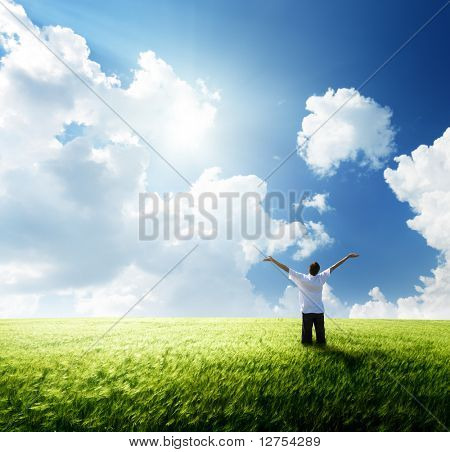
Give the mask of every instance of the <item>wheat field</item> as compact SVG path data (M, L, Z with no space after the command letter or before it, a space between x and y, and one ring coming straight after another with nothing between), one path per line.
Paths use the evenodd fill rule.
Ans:
M448 321L368 320L326 320L328 343L326 347L311 346L305 347L300 344L300 319L126 318L94 345L114 322L113 318L96 319L28 319L0 321L0 430L5 431L442 431L448 426L449 410L448 386L450 341Z

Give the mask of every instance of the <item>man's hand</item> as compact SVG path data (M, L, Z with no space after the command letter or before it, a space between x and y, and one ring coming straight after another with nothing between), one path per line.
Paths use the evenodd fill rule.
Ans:
M277 266L283 270L287 272L289 272L289 268L285 265L281 263L275 259L271 256L266 256L263 261L271 262L275 264Z
M359 257L359 254L357 253L349 253L349 254L332 266L330 267L330 271L333 272L334 270L340 266L349 259Z

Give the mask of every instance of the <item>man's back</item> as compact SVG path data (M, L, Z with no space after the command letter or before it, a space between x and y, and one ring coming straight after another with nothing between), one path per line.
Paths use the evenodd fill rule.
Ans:
M323 286L331 274L330 268L314 276L310 274L305 274L297 272L289 268L289 277L297 286L299 290L299 300L302 312L306 314L311 313L324 313L324 308L322 298L322 292Z
M359 256L357 253L350 253L339 261L326 270L319 274L320 266L317 262L313 262L309 268L309 274L298 273L270 256L266 257L263 261L268 261L273 263L282 270L289 273L289 277L297 286L299 290L299 299L302 311L302 344L312 344L312 328L315 327L317 343L324 345L326 341L325 335L324 308L322 300L322 292L323 286L332 272L350 258L355 258Z

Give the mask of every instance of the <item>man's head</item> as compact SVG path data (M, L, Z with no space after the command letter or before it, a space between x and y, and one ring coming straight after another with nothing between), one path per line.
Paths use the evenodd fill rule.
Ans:
M320 266L317 262L313 262L309 267L309 272L312 276L316 276L319 272L320 270Z

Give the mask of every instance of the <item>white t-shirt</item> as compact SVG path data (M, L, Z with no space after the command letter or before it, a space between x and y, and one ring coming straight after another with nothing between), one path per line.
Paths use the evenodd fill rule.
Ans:
M289 270L289 277L297 286L299 290L299 300L302 312L306 314L309 313L324 313L324 308L322 300L322 292L323 286L331 274L330 267L315 276L303 274L290 269Z

